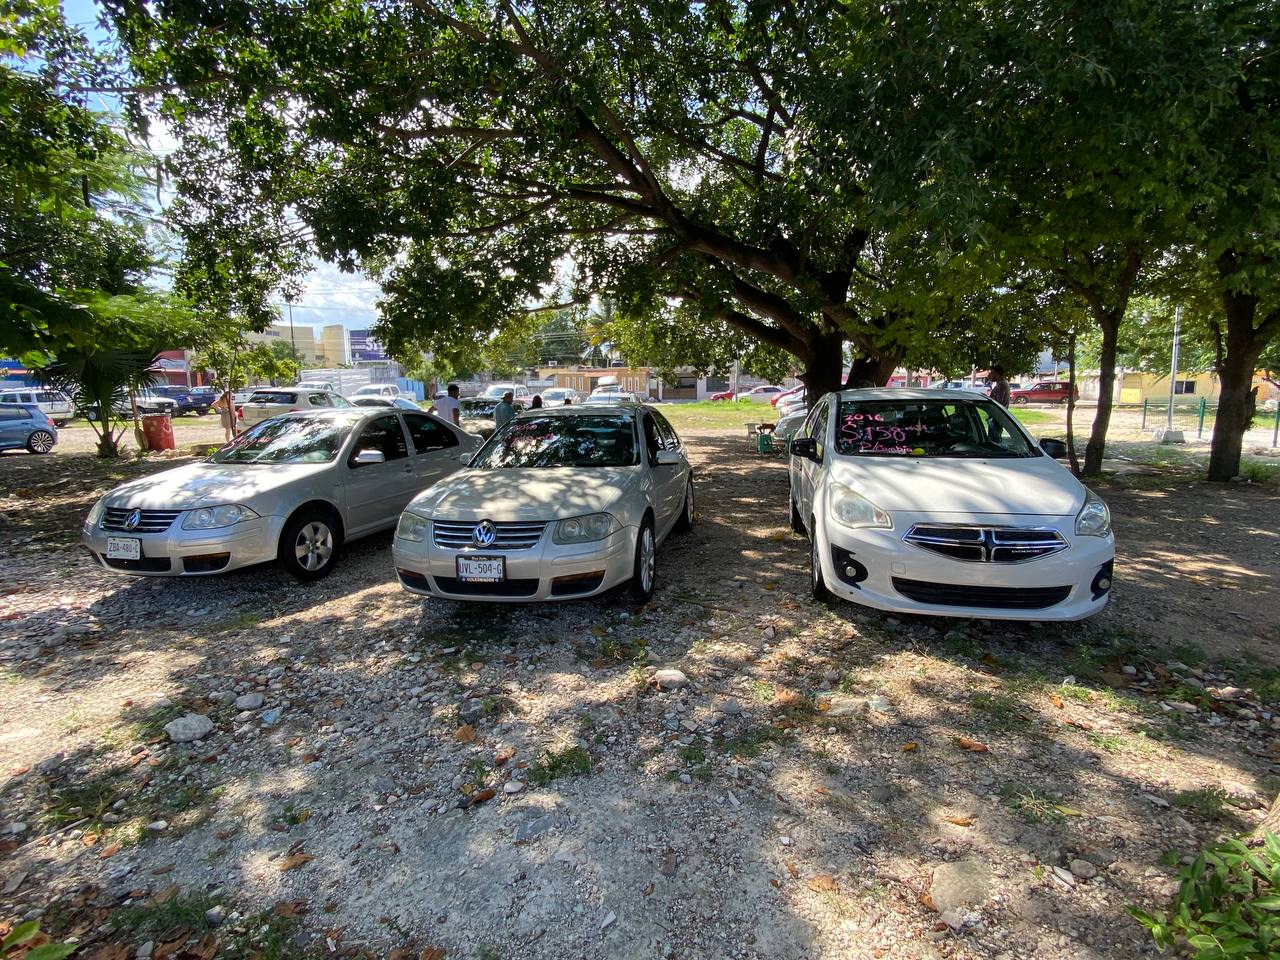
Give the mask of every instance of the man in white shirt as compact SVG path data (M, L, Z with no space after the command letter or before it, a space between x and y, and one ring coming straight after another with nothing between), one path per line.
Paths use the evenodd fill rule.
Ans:
M459 388L457 384L450 384L447 389L447 395L435 399L432 406L428 412L436 414L442 418L450 421L456 425L460 425L460 413Z

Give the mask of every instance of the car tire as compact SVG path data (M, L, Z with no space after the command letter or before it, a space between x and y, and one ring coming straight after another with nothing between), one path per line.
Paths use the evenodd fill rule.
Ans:
M287 522L281 534L278 550L278 561L283 569L297 580L305 582L317 581L328 575L334 567L341 544L340 530L333 512L317 507L299 510Z
M55 437L47 431L43 430L36 430L29 437L26 446L29 452L36 454L47 454L51 452L56 442Z
M819 545L816 533L816 522L811 518L814 531L810 538L809 567L810 593L815 601L824 602L830 600L832 595L826 587L819 558Z
M790 526L792 531L802 535L807 533L802 516L795 501L794 497L789 491L790 517Z
M1020 405L1026 405L1029 403L1029 399L1023 395L1019 397L1014 397L1012 403Z
M653 595L656 576L656 538L652 519L646 515L638 532L633 565L633 573L630 581L629 588L632 600L641 604L646 603Z
M695 523L696 515L696 506L694 498L693 480L692 473L688 480L686 494L680 517L676 521L675 528L676 532L685 533L691 531Z

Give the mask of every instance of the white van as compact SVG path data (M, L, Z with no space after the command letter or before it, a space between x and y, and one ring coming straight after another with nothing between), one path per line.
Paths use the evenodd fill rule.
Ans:
M302 390L318 390L332 392L338 392L336 386L330 381L302 381L295 386L295 389Z
M399 396L401 392L397 386L393 384L370 384L359 387L352 395L352 398L371 397L377 397L394 398Z
M22 387L22 388L0 390L0 404L34 404L59 428L65 425L73 416L72 406L68 398L60 391L44 388Z

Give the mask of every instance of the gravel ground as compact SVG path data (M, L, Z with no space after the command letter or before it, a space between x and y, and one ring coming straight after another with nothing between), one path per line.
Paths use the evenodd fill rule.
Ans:
M686 433L698 472L699 526L660 549L658 595L643 609L602 601L494 609L412 598L391 577L388 534L354 544L329 580L302 587L271 568L194 581L123 579L94 568L74 545L79 522L97 494L122 478L171 466L161 457L104 466L68 444L55 457L0 456L0 852L0 923L41 915L47 933L80 941L84 957L240 956L561 957L1138 957L1153 952L1124 907L1163 905L1179 861L1219 835L1251 828L1280 782L1280 639L1276 630L1279 504L1273 492L1137 473L1108 487L1121 547L1113 606L1088 625L1046 626L898 618L806 598L805 544L788 530L783 460L753 456L736 436Z

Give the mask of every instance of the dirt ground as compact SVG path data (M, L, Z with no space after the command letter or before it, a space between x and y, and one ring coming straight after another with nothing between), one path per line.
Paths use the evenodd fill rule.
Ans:
M1059 626L895 617L806 598L805 543L788 530L783 458L752 455L737 434L685 432L698 473L699 525L660 548L658 595L643 609L602 601L494 609L413 598L394 583L387 534L354 544L330 579L304 588L271 568L194 581L126 579L99 571L74 544L92 500L120 479L173 465L158 457L106 466L77 450L74 427L55 455L0 457L0 921L40 917L47 934L81 943L77 957L255 956L820 958L869 957L1099 958L1148 956L1154 949L1124 908L1163 906L1179 862L1216 837L1251 828L1280 784L1280 497L1267 485L1208 486L1179 471L1125 470L1097 487L1114 511L1119 555L1112 604L1094 622ZM194 743L170 743L163 726L187 713L208 717L214 729ZM666 691L652 681L656 668L678 668L689 684Z

